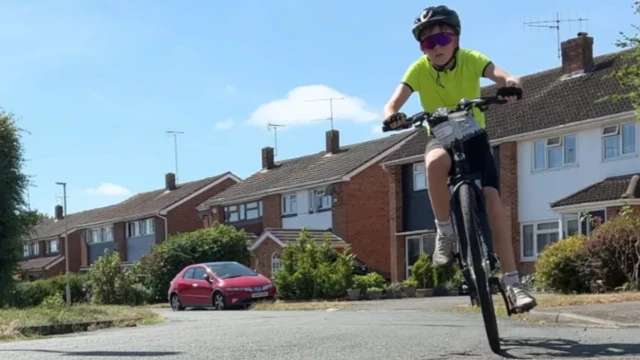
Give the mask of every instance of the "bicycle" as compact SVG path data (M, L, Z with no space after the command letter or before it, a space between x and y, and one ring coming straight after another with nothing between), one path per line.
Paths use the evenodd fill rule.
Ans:
M469 293L472 306L480 305L490 348L496 355L501 351L500 340L491 291L491 287L495 286L501 294L509 316L519 312L506 295L504 287L498 276L500 267L499 259L494 253L483 191L477 184L481 179L479 173L471 173L465 157L464 145L467 140L473 137L487 135L472 116L472 109L477 108L484 112L491 104L503 104L507 102L496 97L481 97L473 100L462 99L454 109L440 108L432 114L423 111L407 118L403 126L393 129L389 128L387 123L383 127L383 132L406 129L414 125L421 128L426 120L433 135L445 146L452 147L454 158L455 175L449 178L449 185L451 193L451 210L454 228L457 233L457 251L454 255L458 267L462 270ZM515 93L520 100L522 93L518 88Z

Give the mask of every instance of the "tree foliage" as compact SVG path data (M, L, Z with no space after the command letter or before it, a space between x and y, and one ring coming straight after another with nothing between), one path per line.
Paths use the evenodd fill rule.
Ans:
M607 98L616 101L624 100L631 101L637 111L638 116L640 117L640 46L640 37L637 33L633 35L628 35L620 31L621 38L615 42L618 48L630 50L622 55L624 61L629 64L613 72L610 76L616 78L620 84L626 89L624 93L613 95ZM633 6L635 14L640 15L640 0L636 0ZM631 26L636 30L640 30L640 26L636 25Z
M20 130L17 126L13 114L7 113L0 109L0 306L6 301L13 284L13 275L16 271L22 256L21 250L23 237L28 234L30 228L36 223L37 219L33 212L29 212L26 207L26 203L24 195L28 185L28 178L22 171L24 160L21 139L19 134Z

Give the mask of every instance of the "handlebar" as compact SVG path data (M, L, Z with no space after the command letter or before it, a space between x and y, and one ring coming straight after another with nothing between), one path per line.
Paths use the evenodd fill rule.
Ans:
M422 127L425 120L430 126L434 126L438 124L430 124L431 120L437 117L442 117L454 112L467 111L473 108L477 108L484 112L487 109L489 105L498 104L504 104L508 101L491 95L490 97L480 97L472 100L462 99L458 105L453 109L439 110L434 113L431 113L423 111L406 118L405 122L400 126L394 129L390 128L387 120L384 121L382 130L383 132L403 130L408 128L415 124L415 127Z

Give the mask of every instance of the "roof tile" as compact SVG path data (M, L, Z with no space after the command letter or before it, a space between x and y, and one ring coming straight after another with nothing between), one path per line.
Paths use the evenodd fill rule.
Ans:
M552 208L571 205L575 205L594 202L598 202L634 198L640 198L639 174L630 174L626 175L607 178L591 185L576 192L551 204Z

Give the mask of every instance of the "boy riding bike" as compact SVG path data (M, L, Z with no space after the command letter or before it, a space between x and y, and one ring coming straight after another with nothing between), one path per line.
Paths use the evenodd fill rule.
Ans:
M399 111L413 92L418 92L421 104L425 111L432 112L441 107L454 108L462 98L473 99L481 96L480 78L485 76L501 86L497 93L510 103L515 101L520 87L520 79L493 64L490 59L477 51L459 48L461 23L457 13L444 5L425 8L414 21L413 34L426 56L422 56L410 66L383 111L384 123L393 129L404 125L406 115ZM486 198L489 221L500 263L507 295L517 309L528 312L536 306L536 300L524 290L520 282L507 223L498 190L498 177L490 147L486 136L476 136L465 143L465 152L472 171L479 171L482 175L483 191ZM448 177L454 175L452 150L444 147L435 138L431 138L426 148L425 157L429 195L436 219L437 235L433 261L436 266L450 266L453 261L455 234L450 218L450 191L447 185ZM484 114L475 108L473 114L481 127L485 127Z

